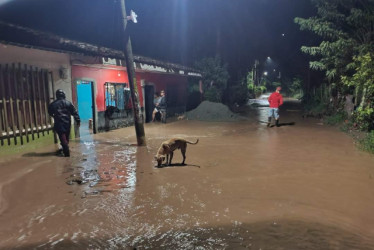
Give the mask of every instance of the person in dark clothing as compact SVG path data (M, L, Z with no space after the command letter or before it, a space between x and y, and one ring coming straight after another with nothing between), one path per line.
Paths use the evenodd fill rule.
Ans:
M49 104L48 109L48 114L54 118L54 131L58 134L61 144L63 153L65 157L70 157L69 142L69 138L71 126L71 116L73 116L78 126L80 126L80 118L78 112L74 106L71 102L66 100L66 96L63 90L59 89L56 92L56 98L58 99Z

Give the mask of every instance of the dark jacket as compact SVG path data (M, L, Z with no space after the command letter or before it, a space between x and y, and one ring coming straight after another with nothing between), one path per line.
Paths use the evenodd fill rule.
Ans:
M60 98L51 103L48 107L48 114L54 118L54 127L56 132L59 133L63 133L70 132L71 122L71 115L72 115L77 123L80 123L80 118L78 113L76 109L72 103L71 102L64 99Z
M161 96L159 103L158 108L162 110L166 110L167 107L166 98L164 95L162 98Z

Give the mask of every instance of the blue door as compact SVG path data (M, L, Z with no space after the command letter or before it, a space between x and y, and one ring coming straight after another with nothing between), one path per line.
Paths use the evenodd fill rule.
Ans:
M77 88L78 109L78 112L82 121L83 122L93 118L92 99L92 85L91 87L92 82L82 81L78 81Z

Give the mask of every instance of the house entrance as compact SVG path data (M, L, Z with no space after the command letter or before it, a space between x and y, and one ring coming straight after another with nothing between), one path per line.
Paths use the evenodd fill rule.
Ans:
M154 96L155 92L154 87L153 85L146 85L144 86L145 100L145 122L147 123L152 121L152 114L154 107Z
M77 83L77 94L78 112L80 116L81 120L81 125L79 130L80 136L82 136L93 133L95 124L93 104L94 104L93 87L93 82L89 81L78 80Z

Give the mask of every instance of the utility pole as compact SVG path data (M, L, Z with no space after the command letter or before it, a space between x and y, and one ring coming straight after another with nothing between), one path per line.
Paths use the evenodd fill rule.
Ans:
M139 101L138 87L137 87L133 56L130 35L126 32L127 22L127 17L125 5L125 0L121 0L121 17L123 24L123 30L122 35L125 39L125 47L124 52L129 82L130 91L133 105L134 121L135 128L136 132L138 146L146 146L146 141L145 137L144 124L143 114L141 112Z
M255 59L254 70L253 79L254 77L254 86L259 86L258 77L259 79L258 74L258 67L257 67L259 64L259 60Z

